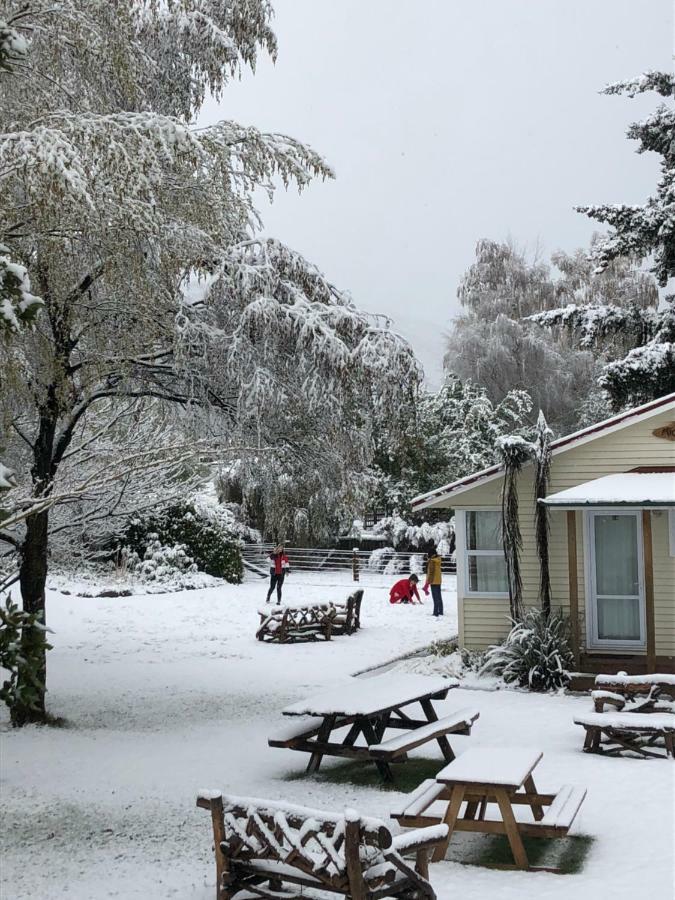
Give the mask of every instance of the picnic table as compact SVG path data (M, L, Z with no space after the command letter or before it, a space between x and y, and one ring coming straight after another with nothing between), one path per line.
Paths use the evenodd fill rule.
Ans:
M478 710L467 708L458 710L439 719L432 701L445 699L450 689L459 686L456 679L403 674L386 674L368 679L353 679L337 687L286 707L282 714L301 719L267 741L269 745L311 753L306 772L317 772L324 755L372 761L385 781L393 781L390 763L406 761L408 751L436 739L446 761L455 758L447 737L451 733L470 734L472 725L479 715ZM385 741L384 736L387 729L398 729L403 732ZM418 703L421 711L409 710Z
M415 827L443 823L448 825L448 838L434 851L433 862L444 859L453 832L462 831L492 834L505 834L509 842L516 868L525 869L530 867L522 836L556 838L567 834L586 794L586 789L565 785L555 794L538 793L532 773L544 755L541 751L521 748L470 748L439 772L435 779L428 779L415 791L408 795L404 806L391 814L402 826ZM534 822L523 822L516 819L513 807L529 805ZM486 818L488 804L498 806L499 818ZM464 803L464 815L459 817Z

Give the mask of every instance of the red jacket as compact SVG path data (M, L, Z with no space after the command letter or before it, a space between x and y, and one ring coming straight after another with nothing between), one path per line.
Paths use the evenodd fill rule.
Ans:
M279 575L286 572L290 567L288 557L284 554L277 554L269 553L270 565L270 572L274 572L274 574Z
M406 599L411 602L415 596L420 603L421 601L416 584L410 582L408 578L404 578L394 584L390 591L390 603L394 604L399 603Z

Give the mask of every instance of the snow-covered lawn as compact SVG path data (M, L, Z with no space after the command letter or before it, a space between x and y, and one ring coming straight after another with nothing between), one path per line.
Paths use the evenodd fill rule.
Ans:
M361 633L326 643L280 646L256 643L257 609L265 595L260 580L245 584L162 595L89 600L52 591L47 601L55 648L50 655L50 708L67 719L68 727L14 731L2 726L2 898L17 900L67 896L85 900L104 897L213 899L214 889L210 820L194 803L197 789L213 787L339 811L348 805L386 819L398 795L375 788L286 778L305 767L305 755L267 747L266 737L282 723L280 708L351 674L455 632L451 590L445 591L447 617L441 622L431 617L431 605L391 608L385 588L366 582ZM571 723L575 713L590 708L588 699L459 689L438 706L440 714L460 706L477 706L482 713L471 738L452 739L456 751L471 746L531 746L545 751L537 772L540 789L578 782L590 789L574 830L596 837L583 873L569 876L494 871L445 862L432 867L432 879L440 898L519 898L524 894L565 898L671 896L674 870L674 766L669 762L594 758L580 753L582 731ZM284 598L290 601L342 598L351 588L331 577L288 581ZM421 755L437 754L429 744Z

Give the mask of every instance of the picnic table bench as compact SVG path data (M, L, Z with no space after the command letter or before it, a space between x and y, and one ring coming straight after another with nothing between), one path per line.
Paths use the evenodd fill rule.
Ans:
M316 640L321 637L329 641L333 635L352 634L360 628L360 612L363 595L363 590L358 590L351 594L345 601L295 606L274 606L259 609L260 623L256 636L258 640L279 643Z
M507 835L516 868L531 869L522 837L558 838L566 836L586 795L586 789L567 785L561 787L555 794L538 792L533 779L533 772L543 755L540 751L524 749L477 748L469 749L439 772L434 779L428 779L407 796L402 806L390 814L404 827L422 827L442 823L448 825L448 836L436 849L432 858L435 862L444 858L453 833L459 831ZM528 822L517 821L513 807L529 806L534 821ZM497 805L499 818L486 818L488 805ZM464 815L459 816L464 803Z
M446 761L455 759L447 734L469 734L480 712L469 707L457 710L439 719L432 701L445 698L450 689L458 686L458 681L437 677L397 674L365 679L353 679L343 686L294 704L282 710L284 715L301 718L298 723L286 727L268 740L269 746L303 751L311 754L307 769L309 773L318 771L324 755L372 761L385 781L393 781L390 763L405 762L408 751L430 741L436 740ZM404 733L384 740L386 729L399 729ZM421 714L410 714L409 706L420 704Z
M196 805L211 812L216 862L216 900L229 900L238 896L272 898L325 897L327 892L360 900L376 900L387 897L398 897L407 900L436 899L428 879L428 855L447 835L447 826L420 829L394 838L385 824L377 819L360 817L354 810L346 810L343 815L258 799L227 796L218 791L199 791ZM417 858L414 868L403 858L412 854Z
M631 752L643 757L675 757L675 675L665 674L654 674L633 676L620 673L616 675L598 675L595 681L596 689L591 692L595 712L575 716L574 722L585 729L584 751L617 756L624 752ZM662 746L665 752L658 752Z

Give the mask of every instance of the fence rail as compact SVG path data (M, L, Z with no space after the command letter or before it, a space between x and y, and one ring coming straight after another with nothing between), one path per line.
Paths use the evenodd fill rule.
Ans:
M425 566L425 554L421 551L400 552L388 547L379 548L371 551L358 549L350 550L323 548L307 548L286 546L285 550L292 570L317 573L351 573L352 580L358 581L363 573L390 575L409 573L423 574ZM248 567L266 575L269 568L268 554L274 549L274 544L246 544L242 551L243 561ZM455 556L442 557L442 572L447 574L456 573Z

